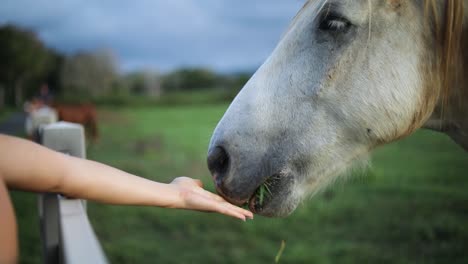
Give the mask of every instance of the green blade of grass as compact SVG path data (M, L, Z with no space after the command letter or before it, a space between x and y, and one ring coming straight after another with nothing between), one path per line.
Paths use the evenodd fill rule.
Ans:
M265 195L270 195L272 194L270 189L269 188L267 183L263 183L259 188L258 194L259 202L260 206L261 204L262 206L264 201Z
M264 186L267 192L270 196L272 195L271 191L268 186L269 185L265 183Z
M265 188L264 185L261 185L259 191L259 204L262 205L263 205L264 197Z
M286 244L284 240L282 240L280 248L275 258L275 263L279 263L281 257L285 248Z

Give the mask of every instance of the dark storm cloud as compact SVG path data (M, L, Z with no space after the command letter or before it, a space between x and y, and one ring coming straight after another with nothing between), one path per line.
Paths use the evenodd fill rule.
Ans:
M59 1L45 0L4 0L0 5L0 23L15 23L35 30L48 45L66 53L99 48L110 48L116 53L124 70L128 70L147 67L166 70L182 66L201 65L224 71L230 70L249 69L259 65L272 50L291 19L303 3L303 0L138 0L134 1L112 0L63 0Z

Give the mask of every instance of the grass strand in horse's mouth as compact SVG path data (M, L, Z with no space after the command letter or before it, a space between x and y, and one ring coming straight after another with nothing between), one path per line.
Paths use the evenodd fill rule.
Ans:
M257 212L262 210L264 205L273 198L273 193L280 182L280 174L276 174L266 179L267 180L260 185L249 200L248 204L249 208L252 212Z

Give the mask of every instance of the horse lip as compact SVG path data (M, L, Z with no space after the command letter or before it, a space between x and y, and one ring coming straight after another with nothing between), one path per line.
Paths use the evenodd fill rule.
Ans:
M269 202L273 196L275 191L277 191L277 187L281 184L281 176L285 176L280 173L275 173L268 177L261 183L256 187L253 193L246 198L237 199L230 196L223 192L223 189L217 184L215 184L217 193L222 197L228 202L237 206L242 206L247 205L251 211L255 213L262 211L256 208L257 192L260 187L264 184L268 182L273 185L273 188L270 199L265 199L263 205L260 205L260 209L264 208L265 204ZM214 179L216 183L216 175L213 175L213 179Z
M263 204L258 207L257 203L257 199L256 195L257 191L254 192L254 193L249 199L246 203L250 211L254 213L261 213L262 210L268 202L269 201L264 201Z
M257 206L257 191L259 187L258 187L253 194L248 200L245 204L246 204L251 212L256 213L260 213L261 211L261 209L263 209L265 205L268 201L263 201L263 204L258 207Z
M243 199L239 200L237 199L231 198L227 196L222 193L217 192L224 198L224 199L230 203L235 205L238 206L242 206L246 204L246 202L247 204L250 198Z
M256 199L255 194L249 199L248 204L248 206L249 210L253 213L257 213L257 210L255 206L255 201Z
M228 202L235 205L240 206L244 205L245 204L249 201L250 197L249 198L241 199L236 199L229 196L224 193L220 187L216 184L215 183L216 188L216 192L224 199Z
M250 195L244 198L236 198L231 195L230 195L224 191L222 186L223 184L219 177L217 173L212 173L212 178L215 184L215 188L218 195L219 195L228 202L234 205L239 206L243 206L249 203L250 200L252 196L255 196L255 193L257 189L261 184L258 186L256 186L255 191Z

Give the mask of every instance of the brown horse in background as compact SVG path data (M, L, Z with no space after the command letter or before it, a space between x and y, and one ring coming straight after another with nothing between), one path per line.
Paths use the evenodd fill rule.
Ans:
M50 106L57 111L59 120L69 122L81 124L85 127L86 134L90 137L92 141L97 141L98 137L97 117L97 113L96 109L94 105L89 103L83 104L69 104L55 103Z

